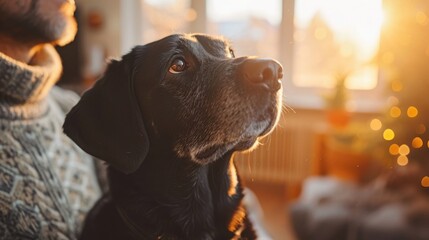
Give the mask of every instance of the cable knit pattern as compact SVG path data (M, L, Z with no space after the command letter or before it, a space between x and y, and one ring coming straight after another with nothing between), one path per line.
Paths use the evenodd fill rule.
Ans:
M87 155L62 133L62 125L65 114L79 99L75 94L52 86L58 78L61 71L60 58L52 47L48 45L32 60L32 66L18 62L0 53L0 239L75 239L80 229L86 214L101 194L97 181L93 162L91 157Z

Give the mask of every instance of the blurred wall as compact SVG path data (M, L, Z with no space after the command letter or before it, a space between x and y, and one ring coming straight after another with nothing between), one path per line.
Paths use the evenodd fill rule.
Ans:
M77 0L76 3L80 12L80 22L79 29L82 39L83 65L83 76L90 82L94 79L98 78L100 74L104 71L106 63L106 59L110 57L117 58L126 53L135 45L141 43L141 34L139 25L142 24L141 17L141 0Z

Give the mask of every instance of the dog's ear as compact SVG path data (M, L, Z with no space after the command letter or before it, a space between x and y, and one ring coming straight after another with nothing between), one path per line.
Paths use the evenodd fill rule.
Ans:
M86 152L109 163L113 167L126 174L131 173L138 169L147 155L149 148L149 142L140 109L138 105L134 91L133 72L130 53L120 61L112 60L104 76L89 90L84 94L79 102L67 115L63 127L64 132L78 145Z

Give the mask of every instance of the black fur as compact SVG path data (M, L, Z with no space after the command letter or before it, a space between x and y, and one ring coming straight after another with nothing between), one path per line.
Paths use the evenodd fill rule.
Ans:
M243 189L232 159L233 152L251 148L259 138L269 133L278 119L281 100L281 66L272 60L243 57L235 59L230 52L230 45L222 39L205 35L173 35L152 43L136 47L120 61L112 61L105 74L69 113L64 124L64 132L87 152L109 163L110 193L99 200L87 217L81 239L257 239L242 204ZM184 71L176 73L169 68L178 57L188 64Z

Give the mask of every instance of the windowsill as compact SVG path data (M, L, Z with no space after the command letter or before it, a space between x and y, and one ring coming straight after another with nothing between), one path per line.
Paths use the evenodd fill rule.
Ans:
M322 111L326 110L326 106L323 99L320 95L312 94L290 94L286 93L284 97L284 103L288 106L295 110L299 109L306 110L311 110ZM370 114L381 114L386 106L386 100L379 99L375 98L352 96L348 102L347 107L348 111L355 113Z

